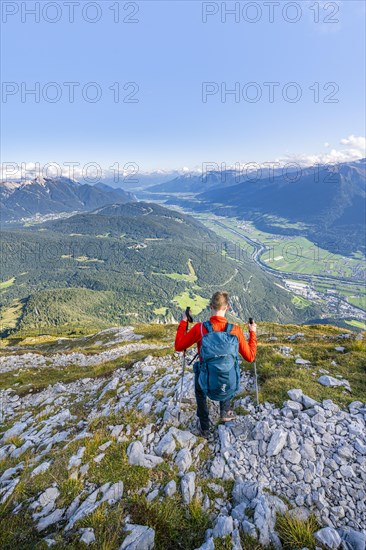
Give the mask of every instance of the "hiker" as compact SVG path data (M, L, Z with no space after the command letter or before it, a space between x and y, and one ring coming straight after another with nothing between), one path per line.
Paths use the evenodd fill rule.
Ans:
M210 320L205 323L196 323L187 333L188 320L185 311L182 315L182 319L178 327L175 342L175 351L184 351L196 343L200 360L194 364L195 382L195 393L197 405L197 414L199 421L200 432L203 437L209 437L209 415L207 403L207 396L220 402L220 415L221 421L226 422L233 420L235 415L231 408L231 399L238 390L240 385L240 373L238 361L238 352L248 362L253 362L257 354L256 323L248 323L249 335L249 342L247 342L240 327L228 323L225 316L229 309L229 300L228 293L224 291L218 291L213 294L210 304L211 314ZM214 336L215 342L207 337L203 340L204 336L212 332L227 333ZM210 345L215 347L216 351L210 353ZM233 334L236 338L229 336Z

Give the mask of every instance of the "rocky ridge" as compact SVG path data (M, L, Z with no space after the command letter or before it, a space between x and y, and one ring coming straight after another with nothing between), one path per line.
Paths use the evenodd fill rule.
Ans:
M99 509L109 509L129 498L132 492L124 478L99 484L89 477L91 471L104 468L113 450L120 450L131 468L137 467L152 472L163 467L169 468L163 483L151 477L135 491L150 503L179 496L184 507L196 500L209 516L211 525L206 531L201 550L215 549L215 540L230 538L233 549L243 548L241 533L245 533L264 547L282 548L282 543L276 529L276 514L287 514L305 520L313 513L321 527L314 535L320 548L366 549L366 404L354 400L345 411L328 398L319 403L295 387L288 391L288 398L280 408L268 402L255 407L250 395L238 396L234 404L240 413L235 421L217 427L209 441L201 439L197 432L192 368L188 368L183 383L182 404L179 412L181 360L178 354L162 357L148 356L128 369L121 368L104 378L83 378L75 382L51 385L39 392L20 396L10 389L2 393L2 418L5 426L0 437L0 462L3 466L0 478L0 501L10 506L12 515L30 514L40 538L49 546L73 540L99 545L93 528L81 527L83 521ZM28 498L22 499L16 493L25 475L34 480L52 470L59 448L67 455L67 477L77 483L80 490L66 505L58 482L53 482ZM123 519L125 534L120 542L120 549L153 549L155 544L155 530L149 525L135 524L128 509ZM254 391L254 382L249 371L242 371L241 393ZM99 442L93 430L99 421L106 427L106 435ZM217 404L210 403L212 421L217 423ZM16 356L8 356L6 360L11 362ZM134 339L131 333L125 340Z

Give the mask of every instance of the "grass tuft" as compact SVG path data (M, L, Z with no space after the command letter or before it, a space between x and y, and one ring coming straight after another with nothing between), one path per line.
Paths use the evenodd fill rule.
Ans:
M320 527L314 515L312 515L305 521L292 517L288 514L286 514L277 516L276 529L282 542L284 550L297 550L306 547L310 550L315 550L316 542L313 535Z
M187 507L181 504L179 497L166 498L163 502L158 501L148 502L145 497L141 497L135 496L132 500L129 510L134 523L147 525L155 529L155 550L164 550L171 548L177 550L189 550L199 547L204 541L205 532L209 525L209 516L203 511L199 502L195 500Z

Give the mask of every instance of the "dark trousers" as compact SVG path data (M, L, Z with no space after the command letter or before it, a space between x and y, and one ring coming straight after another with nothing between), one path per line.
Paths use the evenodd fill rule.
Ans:
M209 413L207 403L207 398L203 392L200 386L198 381L199 373L197 369L195 369L195 394L197 405L197 415L200 421L200 425L202 430L209 430ZM223 418L227 413L230 409L231 399L229 399L224 401L220 401L220 417Z

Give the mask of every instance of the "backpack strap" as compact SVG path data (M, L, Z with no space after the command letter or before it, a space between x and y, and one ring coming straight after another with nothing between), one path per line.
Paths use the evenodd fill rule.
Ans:
M208 333L213 332L214 332L212 325L213 324L209 321L205 321L207 322L202 323L201 328L202 331L202 326L204 326L208 332Z
M224 331L225 332L230 333L234 327L234 325L229 323L228 322Z

